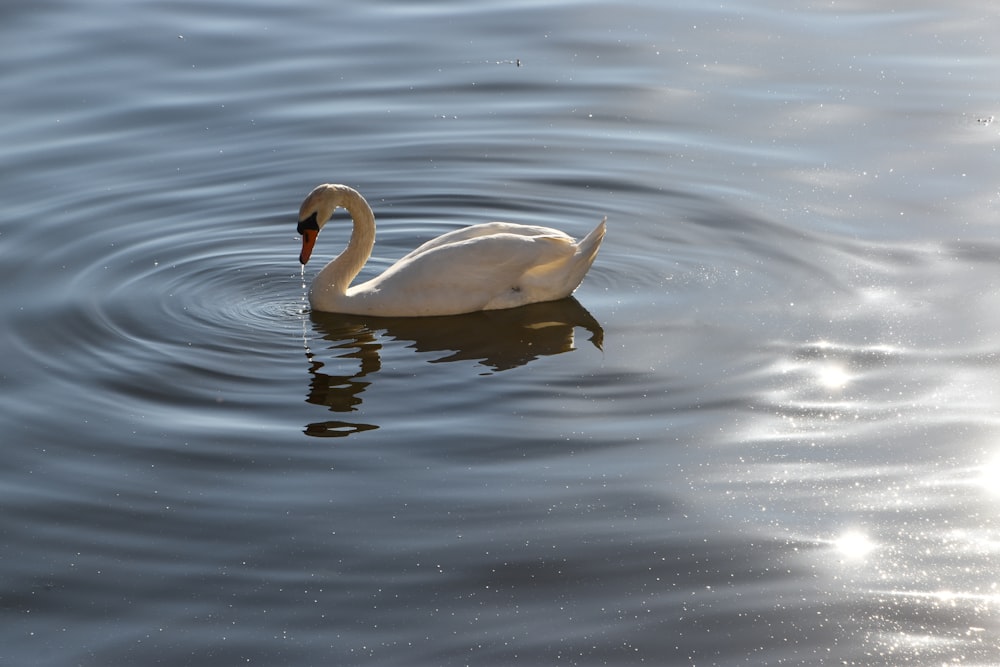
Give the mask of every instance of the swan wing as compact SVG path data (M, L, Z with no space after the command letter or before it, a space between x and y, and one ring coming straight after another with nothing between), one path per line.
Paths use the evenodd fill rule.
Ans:
M505 235L527 237L548 237L562 239L570 243L574 242L573 238L558 230L548 227L501 222L491 222L471 226L451 231L428 241L424 243L403 257L401 261L407 260L435 249L476 239L485 239L500 235Z
M353 300L376 303L380 312L397 315L447 314L513 307L527 303L557 299L568 295L576 285L566 288L565 281L553 280L576 256L576 245L572 238L563 234L526 234L503 232L478 235L467 230L458 230L445 242L440 237L419 247L374 279L348 290L348 296Z

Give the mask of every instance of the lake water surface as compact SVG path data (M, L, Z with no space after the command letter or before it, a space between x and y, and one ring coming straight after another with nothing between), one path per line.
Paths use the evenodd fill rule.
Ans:
M983 2L805 1L427 2L13 1L1 8L0 143L0 341L0 665L863 665L1000 664L1000 169L999 8ZM308 312L305 285L350 233L342 213L327 227L303 276L297 261L296 213L303 196L322 182L350 183L370 200L380 225L368 278L426 239L461 225L497 219L551 225L580 237L607 215L609 233L595 265L573 299L510 311L417 320L346 317Z

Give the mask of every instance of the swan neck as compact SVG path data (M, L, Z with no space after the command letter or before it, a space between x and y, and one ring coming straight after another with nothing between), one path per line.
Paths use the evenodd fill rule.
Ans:
M328 285L341 294L345 293L350 284L363 268L372 253L375 240L375 223L373 211L363 197L357 191L345 187L339 193L334 207L344 207L351 217L353 225L350 240L345 250L325 267L321 273L321 284Z

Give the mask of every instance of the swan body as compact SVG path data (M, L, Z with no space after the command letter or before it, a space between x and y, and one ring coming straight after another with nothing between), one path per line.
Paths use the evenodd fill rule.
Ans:
M396 317L448 315L509 308L564 298L577 288L595 259L605 233L605 220L579 242L561 231L545 227L499 222L480 224L452 231L420 245L377 277L357 285L350 285L371 255L376 235L373 211L359 192L345 185L327 184L316 187L304 200L299 213L298 233L302 236L301 264L307 264L318 234L337 208L345 208L353 219L353 230L347 248L316 275L309 296L311 308L326 312Z

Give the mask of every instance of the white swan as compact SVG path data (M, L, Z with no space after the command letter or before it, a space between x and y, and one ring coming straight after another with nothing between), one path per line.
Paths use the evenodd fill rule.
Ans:
M338 207L346 208L353 220L353 231L347 248L323 268L314 279L309 296L311 307L317 311L382 316L435 316L501 309L564 298L575 290L594 261L605 233L605 220L579 242L562 232L546 227L497 222L481 224L449 232L418 247L375 278L354 286L349 286L370 257L375 241L374 213L361 194L346 185L324 184L314 189L301 204L297 231L302 237L301 264L307 263L319 233Z

